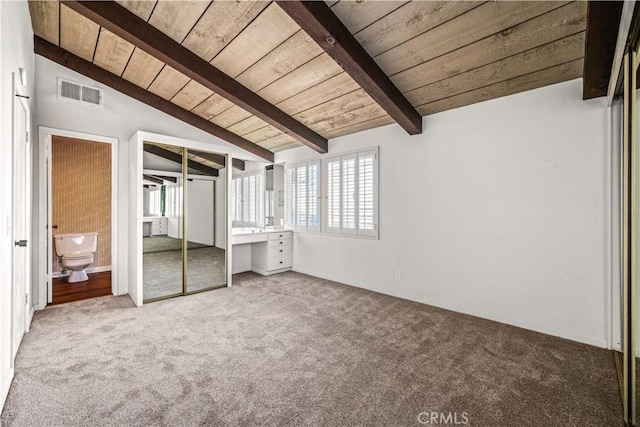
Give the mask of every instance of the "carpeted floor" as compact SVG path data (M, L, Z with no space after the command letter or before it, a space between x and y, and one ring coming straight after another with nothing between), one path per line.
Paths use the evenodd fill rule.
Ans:
M474 426L622 426L622 411L613 359L609 351L290 272L265 278L248 272L234 277L234 287L158 302L135 308L127 297L107 297L54 307L36 313L31 332L26 336L17 356L15 377L1 420L6 426L101 425L330 426L368 425L391 426L417 426L420 413L450 413Z
M143 298L146 300L182 293L182 251L164 251L143 254ZM196 249L187 249L187 292L191 292L226 284L225 260L226 262L225 250L214 247L205 247Z
M167 251L179 251L182 247L182 240L166 236L147 236L143 238L143 253L151 253ZM187 249L194 249L207 247L207 245L194 242L187 242Z

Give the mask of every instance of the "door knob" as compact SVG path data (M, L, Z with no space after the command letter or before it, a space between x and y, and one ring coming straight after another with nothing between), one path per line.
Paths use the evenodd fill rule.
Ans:
M15 241L14 244L16 246L22 247L26 247L27 245L27 240L17 240L19 241Z

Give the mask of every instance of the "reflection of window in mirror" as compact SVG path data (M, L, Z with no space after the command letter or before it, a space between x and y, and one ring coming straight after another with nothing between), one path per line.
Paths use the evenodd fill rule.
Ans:
M269 196L271 224L275 226L284 226L284 165L280 164L277 164L272 166L271 180L270 185L271 192Z
M264 172L260 171L241 175L237 177L233 178L231 188L231 201L232 227L260 227L264 225L265 217L264 211L265 207L264 197L265 193L264 188Z
M274 165L268 165L265 169L265 226L274 226Z

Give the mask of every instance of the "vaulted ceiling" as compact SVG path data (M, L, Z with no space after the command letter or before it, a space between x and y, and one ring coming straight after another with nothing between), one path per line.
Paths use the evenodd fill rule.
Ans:
M266 158L272 153L305 144L319 151L325 150L328 139L400 121L385 102L365 83L373 74L362 76L329 49L337 46L349 52L349 42L333 24L319 30L328 32L326 44L313 33L315 24L284 5L267 1L160 1L120 1L106 6L107 12L86 10L81 2L33 1L29 3L36 40L36 52L72 68L74 64L83 64L78 71L91 74L98 68L110 82L125 81L123 93L148 93L149 104L167 111L178 111L177 117L199 124L210 123L212 131L224 130L230 142L260 148L254 152ZM356 63L369 60L384 73L380 87L410 102L409 108L423 116L583 76L587 3L546 1L506 2L436 1L341 1L327 1L328 11L364 49L363 55L350 53ZM162 53L153 43L166 37ZM320 24L327 14L321 11Z

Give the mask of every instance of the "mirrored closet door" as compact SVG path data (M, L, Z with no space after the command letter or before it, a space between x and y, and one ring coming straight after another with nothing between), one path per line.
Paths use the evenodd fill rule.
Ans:
M184 201L182 149L158 144L145 143L143 155L143 295L145 302L183 294L183 209Z
M148 302L226 286L227 258L226 254L225 191L225 174L226 156L219 154L148 142L143 146L143 301Z
M226 285L226 258L225 241L226 233L224 217L224 197L218 200L218 192L223 197L224 191L216 191L217 184L224 182L225 167L226 159L223 155L192 150L188 150L187 156L189 160L217 170L217 176L213 177L201 174L188 174L186 187L187 201L187 234L188 238L186 288L187 293L191 293L219 287Z

